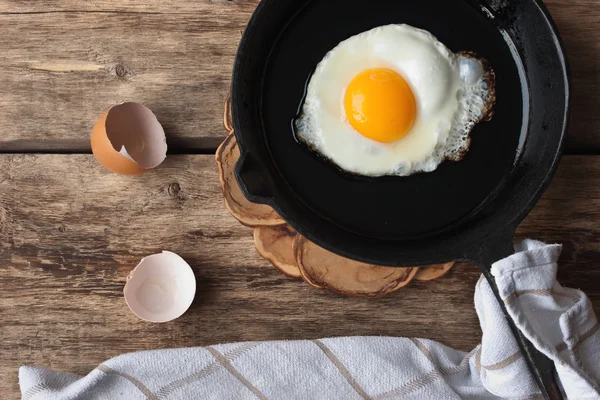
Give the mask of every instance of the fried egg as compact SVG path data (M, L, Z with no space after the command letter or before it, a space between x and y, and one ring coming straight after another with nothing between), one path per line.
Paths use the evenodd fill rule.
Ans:
M405 24L381 26L354 36L340 43L323 58L310 78L300 115L294 122L296 138L346 172L368 176L396 175L405 176L418 172L431 172L445 159L460 160L470 145L469 134L476 123L490 116L494 101L494 73L485 62L468 53L453 53L429 32Z

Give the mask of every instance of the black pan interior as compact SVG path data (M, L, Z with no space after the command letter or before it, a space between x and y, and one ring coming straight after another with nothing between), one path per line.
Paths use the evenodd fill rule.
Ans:
M487 3L476 0L407 0L390 2L381 0L262 0L241 40L232 76L232 103L233 123L242 154L235 170L241 188L251 201L270 204L300 233L322 246L344 256L380 265L411 265L443 262L455 259L473 260L484 251L483 244L510 240L515 228L535 203L551 179L559 160L568 122L569 102L569 75L560 40L545 7L537 0L491 0ZM309 73L328 50L347 37L376 26L391 23L408 23L428 30L453 51L471 50L488 59L496 72L497 106L493 121L480 123L472 133L472 147L462 162L445 162L435 172L403 178L359 178L342 173L294 140L290 123L297 111Z
M271 52L264 77L261 109L267 142L276 166L294 194L317 214L342 228L361 235L379 239L392 239L425 236L456 226L467 219L500 188L515 162L519 145L524 139L525 132L524 93L518 56L512 49L508 38L503 36L493 21L481 9L463 1L433 0L403 1L371 0L367 2L356 0L310 1L293 19L282 32ZM495 117L490 121L478 124L471 134L472 146L461 162L445 162L434 172L417 174L407 177L390 177L370 178L353 176L342 172L295 140L290 122L295 116L302 98L306 82L315 66L329 50L346 38L374 27L393 23L406 23L429 31L454 52L473 51L487 59L496 72L497 102Z

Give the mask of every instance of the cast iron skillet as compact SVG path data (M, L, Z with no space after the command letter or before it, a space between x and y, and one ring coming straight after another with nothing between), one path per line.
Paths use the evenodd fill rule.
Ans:
M539 0L491 0L489 5L477 0L262 0L249 23L239 46L232 79L232 110L234 127L242 154L236 168L237 178L246 196L252 201L271 205L300 233L321 246L346 257L380 265L401 266L440 263L452 260L465 260L480 266L506 313L490 271L491 263L513 253L513 235L516 227L534 205L553 175L561 154L569 110L569 74L558 33L545 7ZM326 53L344 39L373 27L392 23L405 23L428 30L453 51L473 51L487 59L496 72L496 112L492 121L479 123L471 134L472 146L461 162L445 162L434 172L402 177L365 178L343 173L294 140L291 122L299 109L307 80L313 69ZM561 398L551 362L534 348L513 325L512 329L545 396L552 399Z

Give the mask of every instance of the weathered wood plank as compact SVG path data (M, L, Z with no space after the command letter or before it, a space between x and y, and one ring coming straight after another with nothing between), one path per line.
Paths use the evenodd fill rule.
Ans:
M77 0L0 0L0 13L42 13L68 11L111 12L166 13L170 14L177 13L212 13L215 7L253 10L260 0L196 0L192 1L186 0L98 0L81 2Z
M229 89L231 70L237 45L251 12L250 8L213 5L205 13L189 14L67 13L0 15L0 85L3 89L0 98L0 126L4 126L0 141L0 150L23 151L46 149L51 146L74 151L89 150L89 136L95 120L110 106L126 101L142 102L152 109L165 128L171 147L215 149L223 137L222 116L223 103Z
M171 156L156 170L137 177L122 177L105 171L89 155L0 155L0 363L0 393L17 396L17 366L29 363L83 374L105 359L124 352L146 349L202 345L229 341L309 338L344 335L385 335L429 337L466 351L478 343L480 331L473 305L473 289L479 274L473 266L458 265L445 277L432 282L414 282L386 298L365 300L340 297L288 278L257 255L253 246L252 230L239 225L224 208L213 156L200 155ZM600 258L600 207L600 162L593 156L565 157L549 190L519 230L518 237L528 236L565 245L560 273L564 283L585 290L600 310L600 269L595 268ZM142 256L165 249L180 253L195 270L199 288L193 307L180 319L166 324L145 324L128 311L121 292L127 275Z
M197 1L102 0L90 2L70 0L29 1L20 0L0 0L0 85L3 89L0 99L0 126L4 127L0 140L0 151L56 150L89 151L88 135L95 120L108 106L127 100L143 102L153 109L165 126L172 148L214 149L224 134L221 126L222 104L228 89L233 60L240 35L258 1L203 0ZM567 152L600 152L600 95L600 31L596 28L600 21L600 8L595 0L548 0L547 4L561 32L570 61L573 80L573 112Z
M600 107L600 98L598 94L600 90L600 30L596 27L600 26L600 7L597 0L544 0L559 30L566 51L571 73L572 89L572 103L569 135L566 150L573 153L582 152L593 153L600 149L600 116L597 111Z

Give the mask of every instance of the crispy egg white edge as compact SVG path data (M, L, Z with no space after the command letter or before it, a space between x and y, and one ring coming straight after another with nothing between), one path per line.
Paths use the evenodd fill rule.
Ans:
M297 138L345 171L368 176L394 175L405 176L417 172L433 171L445 158L458 159L467 151L469 143L468 133L482 117L483 111L489 107L491 90L482 90L482 85L491 83L484 80L485 72L477 59L463 57L453 53L429 32L406 25L387 25L370 30L346 39L328 53L317 66L310 80L301 116L296 122ZM353 77L364 70L377 67L393 69L403 76L411 87L417 101L417 115L411 131L398 141L388 144L380 143L367 138L356 132L346 120L342 94ZM428 48L418 48L420 52L403 52L401 62L394 62L394 53L384 52L391 47L400 47L397 33L404 37L409 37ZM428 138L421 155L408 154L413 144ZM332 60L337 63L339 57L342 63L350 68L335 71L330 68ZM336 87L325 95L318 88L333 82ZM338 126L337 132L331 134L332 129L325 134L323 126ZM428 66L418 58L419 54L433 59ZM430 84L425 95L420 86L428 79ZM450 101L444 101L444 93L451 92ZM370 38L376 38L375 46L370 46ZM347 53L356 58L352 60L347 59ZM339 52L339 48L346 49L346 53Z

